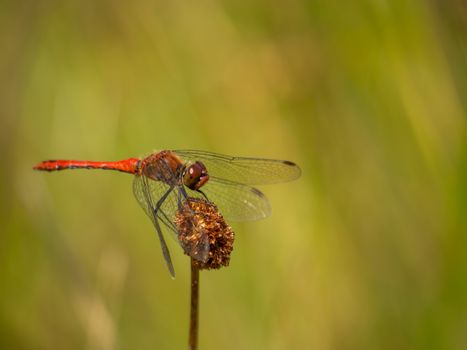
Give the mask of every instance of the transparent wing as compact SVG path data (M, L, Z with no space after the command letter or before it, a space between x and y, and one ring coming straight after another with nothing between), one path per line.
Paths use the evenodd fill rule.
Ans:
M143 209L154 224L158 220L162 221L172 232L172 234L177 234L173 221L177 208L177 194L174 188L168 195L167 192L172 188L163 182L151 180L144 176L135 176L133 186L134 195L142 209ZM155 216L155 210L158 202L158 200L167 194L167 196L160 206L159 211Z
M170 186L163 182L152 180L144 176L136 176L133 184L134 194L139 204L151 219L159 236L164 257L172 274L173 269L169 253L162 234L162 228L168 230L178 243L178 233L175 224L175 219L178 209L186 198L184 191L179 186ZM186 250L186 253L196 259L204 262L207 260L209 251L209 242L207 233L201 231L204 230L193 221L192 224L200 234L201 239L198 245L199 247L195 255ZM190 222L190 217L186 217L186 222ZM194 213L190 216L194 218ZM162 226L158 223L163 222Z
M156 210L157 202L155 198L159 197L153 197L147 183L147 178L143 176L136 176L134 180L133 187L134 194L138 202L143 209L150 218L155 226L158 237L160 242L163 255L165 261L172 277L175 277L175 273L172 261L171 260L170 253L166 244L161 228L159 224L158 214ZM169 190L168 188L164 195L170 194ZM164 189L161 186L160 190Z
M268 200L262 192L256 188L222 179L212 178L201 188L202 193L194 191L188 190L189 196L196 197L203 197L203 192L211 203L215 203L221 213L226 219L234 221L249 221L261 219L270 216L271 212L271 207Z
M178 155L185 161L201 161L206 167L210 176L220 179L224 179L248 185L270 184L290 181L298 178L301 174L300 168L294 163L289 161L257 158L237 157L233 157L210 152L191 150L175 150L174 152Z

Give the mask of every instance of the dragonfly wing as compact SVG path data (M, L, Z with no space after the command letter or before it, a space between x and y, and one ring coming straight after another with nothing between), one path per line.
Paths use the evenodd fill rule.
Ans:
M156 198L159 198L163 196L168 196L172 191L168 185L165 189L162 185L152 190L148 183L148 179L143 176L136 176L134 180L133 187L134 194L139 204L150 218L154 225L160 242L163 255L168 268L172 276L175 277L175 272L168 248L166 243L159 223L158 214L156 210L157 202ZM160 197L153 196L153 190L156 190L162 193ZM163 194L162 191L166 191Z
M206 167L210 176L218 178L249 185L271 184L290 181L299 178L301 174L301 170L295 163L284 160L279 160L258 158L238 157L233 157L210 152L190 150L175 150L174 152L184 160L192 162L201 161Z
M209 181L201 188L202 193L188 190L190 196L203 197L203 192L209 200L216 204L220 212L226 219L234 221L251 221L265 218L271 215L271 207L265 195L259 190L250 186L226 180L211 177Z
M143 176L136 176L133 187L135 196L139 204L150 218L155 226L158 233L165 259L170 269L171 262L170 255L165 253L165 242L162 235L159 231L159 222L163 223L162 227L170 231L172 237L176 239L179 244L178 237L178 231L175 222L176 215L179 207L186 198L184 193L176 186L170 186L161 181L155 181ZM194 213L187 217L185 221L192 222L192 224L200 233L200 239L199 248L193 258L202 261L206 261L209 253L209 243L207 233L203 233L201 228L193 221ZM188 255L189 251L185 250Z
M170 186L160 181L153 181L144 176L135 176L133 184L133 189L134 195L142 209L143 209L153 223L161 217L155 213L158 200L164 196L170 189ZM167 197L160 207L167 215L171 215L176 209L176 201L175 192L171 192Z

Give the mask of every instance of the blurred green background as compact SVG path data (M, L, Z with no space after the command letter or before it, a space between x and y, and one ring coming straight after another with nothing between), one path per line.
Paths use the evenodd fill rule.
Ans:
M74 171L46 174L30 170L39 160L64 158L98 160L116 160L164 149L193 148L234 155L269 157L296 161L304 170L300 181L260 188L268 195L273 207L273 217L263 221L233 225L237 236L230 268L201 274L200 349L467 349L467 183L466 99L467 93L467 5L462 1L291 1L287 2L167 1L0 1L0 190L0 349L185 349L187 342L189 294L189 263L174 240L169 240L178 279L169 278L152 225L132 195L132 176L113 172Z

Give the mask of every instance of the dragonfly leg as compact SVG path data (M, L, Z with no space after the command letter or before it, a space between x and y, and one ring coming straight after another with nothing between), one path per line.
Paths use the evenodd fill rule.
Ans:
M183 194L184 198L188 198L187 197L186 191L182 188L179 188L179 191L177 193L177 202L179 210L183 209L182 208L182 196Z
M206 200L209 201L208 197L206 196L204 192L198 189L197 191L196 189L196 192L201 193Z

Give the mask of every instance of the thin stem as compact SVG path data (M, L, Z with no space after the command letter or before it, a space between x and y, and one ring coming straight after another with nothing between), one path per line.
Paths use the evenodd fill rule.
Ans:
M194 263L193 258L191 258L191 297L190 318L189 341L189 350L198 350L197 342L198 344L198 321L199 315L198 311L199 307L199 270Z

